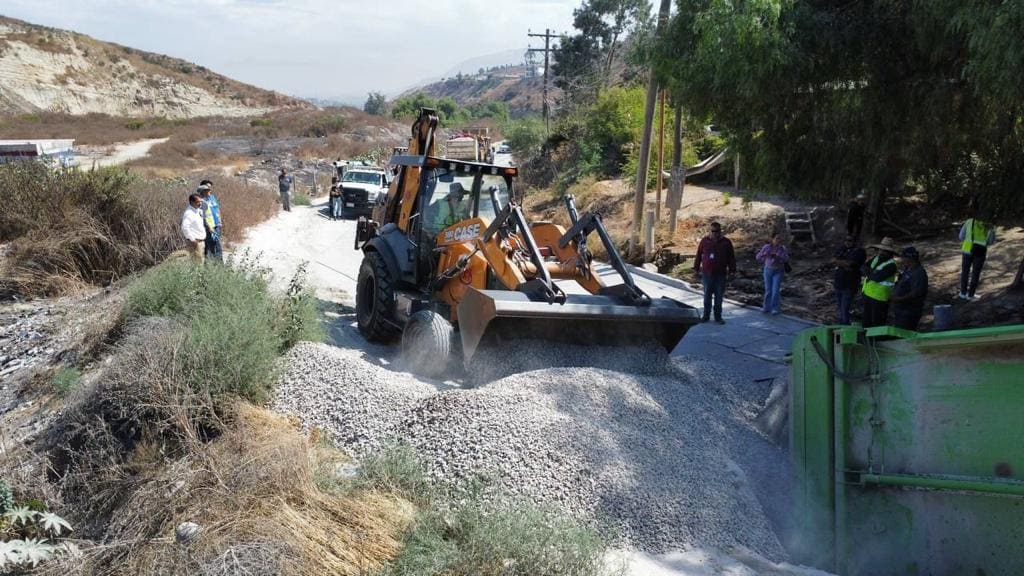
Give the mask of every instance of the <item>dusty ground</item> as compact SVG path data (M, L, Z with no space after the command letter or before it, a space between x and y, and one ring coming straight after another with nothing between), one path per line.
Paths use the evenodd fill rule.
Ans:
M687 185L685 189L675 235L669 238L666 224L667 210L663 210L662 221L656 232L656 245L660 250L655 261L661 271L689 281L698 281L692 271L692 257L711 220L719 221L736 248L738 274L727 290L727 297L752 305L760 305L763 297L761 266L753 256L776 230L785 231L784 217L785 211L810 211L815 222L819 243L791 242L793 272L784 280L782 306L785 313L824 323L835 322L832 255L845 233L845 210L831 206L756 195L747 203L731 187ZM930 291L921 328L929 331L933 326L932 307L938 304L953 304L955 325L964 328L1024 322L1024 294L1007 292L1024 252L1024 227L1004 226L997 229L998 244L991 249L983 272L978 301L964 302L957 299L961 261L960 242L957 238L960 222L950 222L958 216L912 200L886 208L901 222L905 222L913 236L889 227L868 242L878 241L882 235L891 235L899 246L914 245L923 255L923 264L929 275ZM632 193L622 181L603 181L590 184L584 190L574 189L581 208L602 211L611 234L623 241L628 238L632 211ZM565 210L559 201L540 191L527 197L526 205L536 217L567 223ZM647 195L648 208L654 208L654 193Z
M170 138L164 137L117 144L110 146L80 146L76 148L75 158L78 165L84 168L90 168L94 165L100 167L119 165L147 156L153 146L166 142Z

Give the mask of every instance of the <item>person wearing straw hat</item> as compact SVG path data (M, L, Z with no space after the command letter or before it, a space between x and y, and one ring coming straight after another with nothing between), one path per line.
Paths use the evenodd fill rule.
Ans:
M928 276L920 262L920 255L914 246L903 248L899 256L900 276L892 292L893 323L895 327L907 330L916 331L922 315L925 301L928 291Z
M867 328L886 325L887 321L890 299L897 277L898 269L895 257L896 247L892 238L886 236L880 243L869 246L878 250L874 258L865 264L864 272L865 277L862 290L864 301L863 327Z

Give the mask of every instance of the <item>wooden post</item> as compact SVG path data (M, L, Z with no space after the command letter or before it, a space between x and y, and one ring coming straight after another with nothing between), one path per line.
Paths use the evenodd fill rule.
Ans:
M739 152L737 152L734 158L734 187L737 192L741 190L741 158Z
M653 130L653 120L658 84L653 70L650 69L645 106L644 127L640 147L640 151L637 172L633 211L633 221L629 243L629 253L634 254L639 247L641 227L644 208L647 183L647 172L649 167L651 138ZM660 38L666 25L671 5L671 0L661 0L655 34L655 38Z
M661 219L661 210L663 181L664 159L665 114L666 93L663 88L660 93L659 129L658 136L658 156L656 186L655 218L659 223Z
M648 261L652 257L653 251L655 214L653 210L646 210L644 241L644 251L643 253L644 261Z

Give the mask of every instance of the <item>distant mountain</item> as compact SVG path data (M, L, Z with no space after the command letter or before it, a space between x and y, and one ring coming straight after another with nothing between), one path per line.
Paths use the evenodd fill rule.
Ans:
M513 116L518 117L541 112L543 108L543 79L539 70L531 70L522 64L489 70L483 74L465 74L410 89L399 96L406 96L418 93L424 93L433 97L451 97L459 104L464 106L481 102L506 102ZM561 97L561 91L550 85L549 90L549 101L553 103Z
M447 78L456 76L460 73L464 74L476 74L481 69L486 69L509 65L523 65L526 48L513 49L472 58L458 64L450 69L444 74L443 78Z
M463 75L476 74L481 68L486 69L512 65L522 65L526 48L522 49L513 49L470 58L452 67L442 75L438 75L423 79L399 91L396 96L415 92L424 87L461 74Z
M175 118L206 116L242 116L262 114L276 109L311 107L306 102L236 81L184 60L100 41L78 33L40 26L0 16L0 114L52 111L73 114L102 113L118 116L160 116Z

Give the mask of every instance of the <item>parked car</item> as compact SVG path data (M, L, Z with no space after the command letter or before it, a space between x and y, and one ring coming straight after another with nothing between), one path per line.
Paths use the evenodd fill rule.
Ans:
M390 181L386 170L374 167L357 167L353 166L346 169L341 180L343 205L342 206L343 216L370 215L374 206L385 201Z

